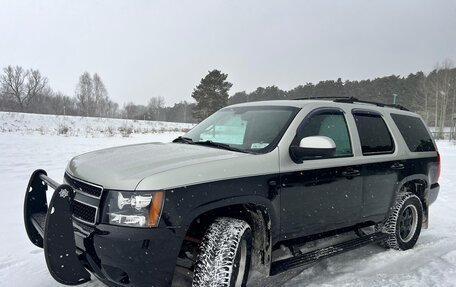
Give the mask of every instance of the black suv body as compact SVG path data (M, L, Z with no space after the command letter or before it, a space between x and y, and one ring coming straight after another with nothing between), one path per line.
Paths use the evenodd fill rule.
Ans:
M352 100L320 100L273 101L242 104L226 107L199 124L187 134L168 144L152 143L100 150L75 157L68 163L62 186L49 178L44 170L37 170L32 176L26 193L24 213L25 223L30 240L36 245L45 249L46 262L53 277L61 283L74 285L91 280L89 272L109 286L168 286L180 279L194 286L243 286L250 282L249 271L254 269L265 276L273 274L373 242L392 248L405 250L413 247L422 227L427 228L429 220L429 207L436 200L439 190L440 158L432 136L418 115L400 108L361 102ZM354 231L360 237L329 248L303 253L295 250L297 245L324 237ZM290 247L292 256L277 261L272 254L279 244ZM48 187L56 190L48 206L45 193Z

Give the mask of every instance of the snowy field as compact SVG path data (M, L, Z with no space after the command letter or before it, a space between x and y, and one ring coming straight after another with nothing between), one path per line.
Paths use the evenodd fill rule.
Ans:
M94 137L108 137L119 136L128 137L135 134L143 134L186 131L192 128L195 124L153 121L131 120L92 117L64 116L7 112L0 112L0 132L27 134L73 136Z
M382 286L456 286L456 146L440 141L439 148L443 159L440 196L430 210L430 229L424 230L415 248L405 252L386 250L372 245L322 261L304 270L294 270L269 279L263 286ZM92 150L119 145L156 141L168 142L182 133L175 132L146 134L133 134L129 139L120 136L108 137L81 137L34 134L15 132L2 132L0 136L0 180L2 188L0 192L3 206L0 212L0 286L62 286L51 278L47 270L42 250L30 243L24 230L22 213L24 193L30 175L37 168L46 169L52 178L61 179L68 160L75 155ZM104 286L95 280L82 286Z

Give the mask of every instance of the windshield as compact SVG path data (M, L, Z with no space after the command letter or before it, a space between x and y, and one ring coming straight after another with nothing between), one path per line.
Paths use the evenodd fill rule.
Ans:
M182 137L194 143L217 143L225 145L230 148L245 152L264 153L274 149L289 124L293 119L299 109L294 107L270 106L254 106L250 107L240 107L226 108L218 111L203 121Z

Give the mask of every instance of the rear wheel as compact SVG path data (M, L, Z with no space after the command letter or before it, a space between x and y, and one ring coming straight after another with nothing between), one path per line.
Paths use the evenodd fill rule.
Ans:
M251 259L252 234L250 226L244 221L232 218L219 218L209 227L204 236L200 246L193 274L193 279L192 286L237 287L246 286Z
M420 199L415 195L409 192L399 194L394 207L384 227L384 232L390 234L384 243L383 243L386 247L398 250L405 250L413 248L418 239L421 230L423 215L423 208Z

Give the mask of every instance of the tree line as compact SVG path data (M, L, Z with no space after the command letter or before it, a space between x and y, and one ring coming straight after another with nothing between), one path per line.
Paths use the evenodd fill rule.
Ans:
M125 104L121 107L109 98L108 91L99 74L95 73L91 75L88 71L81 74L76 85L74 96L69 96L52 89L47 78L39 70L31 69L25 69L20 66L9 66L4 68L0 74L0 111L23 112L30 113L98 117L121 118L143 120L153 120L179 122L196 122L191 113L195 104L183 101L167 108L163 97L151 97L147 105L137 105L131 102Z
M0 75L0 110L65 115L104 117L182 122L198 122L225 106L238 103L267 100L283 100L303 98L332 97L353 97L364 100L399 104L421 115L429 126L442 127L453 125L452 119L456 112L456 69L451 61L447 60L439 64L428 74L421 72L412 73L405 77L394 75L358 81L342 80L343 79L321 81L315 84L307 83L288 90L283 90L276 86L259 87L251 92L237 92L230 96L228 95L233 83L227 81L228 75L218 70L209 71L192 92L192 96L196 103L184 101L166 107L164 97L151 97L147 105L138 105L132 102L126 103L121 107L109 98L107 89L99 75L85 72L78 79L74 95L71 97L55 91L51 88L46 77L42 75L39 70L25 69L19 66L7 66Z
M434 70L427 74L422 72L412 73L405 77L394 75L359 81L342 81L342 79L321 81L316 84L308 83L296 87L290 90L282 90L276 86L260 87L249 93L244 91L236 93L227 100L228 105L245 102L265 100L283 100L303 98L334 97L353 97L363 100L373 101L390 104L397 103L421 115L428 125L441 128L453 125L453 118L456 114L456 70L451 61L447 60L442 63L437 64Z

